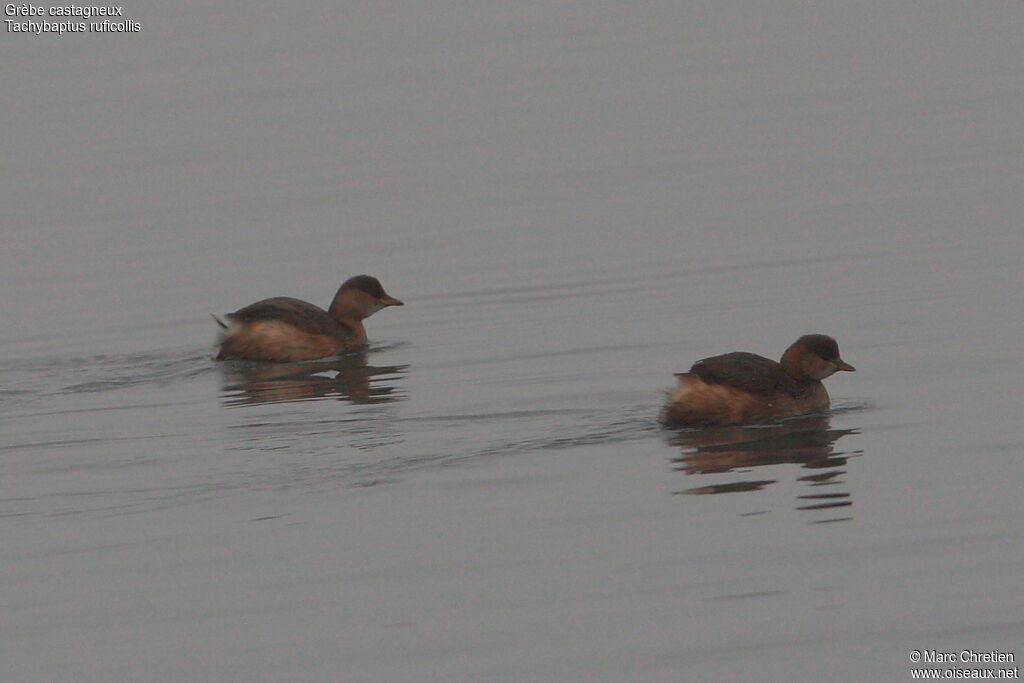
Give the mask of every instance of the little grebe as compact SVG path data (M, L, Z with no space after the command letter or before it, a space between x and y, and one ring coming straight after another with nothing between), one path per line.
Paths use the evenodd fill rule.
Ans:
M855 371L854 367L841 360L836 340L824 334L803 335L787 349L779 362L750 353L737 352L706 358L695 363L688 373L678 373L679 385L671 393L658 419L667 426L703 426L752 424L829 408L830 403L827 391L821 381L838 371Z
M349 279L341 285L327 311L307 302L288 297L269 298L252 304L226 316L229 325L214 316L215 321L223 328L217 360L232 360L239 359L278 362L307 361L351 352L365 345L367 338L362 320L385 307L404 305L402 301L389 296L375 277L360 275Z

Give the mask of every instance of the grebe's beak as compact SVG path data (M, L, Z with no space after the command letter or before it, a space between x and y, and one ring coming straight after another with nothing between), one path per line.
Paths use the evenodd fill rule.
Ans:
M838 360L832 361L833 366L839 371L848 371L852 372L856 369L851 365L845 362L840 359L836 359Z
M384 306L402 306L405 304L400 300L386 295L379 299L380 304Z

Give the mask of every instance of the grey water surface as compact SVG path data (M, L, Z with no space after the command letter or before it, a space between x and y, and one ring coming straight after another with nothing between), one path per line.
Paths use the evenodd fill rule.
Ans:
M912 651L1005 651L1024 658L1024 439L1022 435L1024 199L1024 9L1016 2L969 3L426 2L202 5L146 2L123 8L141 32L62 35L0 32L0 200L0 681L555 681L910 680ZM741 349L774 357L805 332L831 333L856 371L828 379L833 411L766 427L672 433L654 419L673 374L708 355ZM368 353L294 367L212 362L216 314L268 296L291 295L325 306L342 279L365 271L407 304L370 318Z

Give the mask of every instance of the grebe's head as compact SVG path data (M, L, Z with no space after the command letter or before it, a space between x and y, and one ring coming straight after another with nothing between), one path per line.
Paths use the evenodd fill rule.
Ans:
M781 364L787 373L799 379L808 378L821 381L838 371L855 371L854 367L841 359L837 343L832 337L821 334L809 334L801 337L789 347L783 355Z
M391 306L403 306L403 302L387 294L377 278L367 275L358 275L345 281L338 290L331 305L329 313L335 317L354 317L358 319L363 319L384 308Z

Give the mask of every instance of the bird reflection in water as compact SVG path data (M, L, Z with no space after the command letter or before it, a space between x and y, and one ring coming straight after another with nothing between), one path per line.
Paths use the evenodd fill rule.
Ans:
M752 427L725 427L678 431L670 437L670 444L681 447L681 456L672 459L675 470L690 475L709 475L729 473L751 473L755 468L790 463L817 472L797 477L797 481L804 482L813 487L832 487L840 485L848 459L860 453L837 451L834 444L846 435L859 433L855 430L832 429L828 417L818 415L784 421L778 424ZM734 481L707 485L676 491L680 494L702 495L760 490L779 481L775 479L745 477ZM850 492L828 492L799 495L797 510L825 510L852 506ZM842 521L851 517L822 519L817 522Z
M273 363L229 362L223 366L224 382L222 397L227 406L236 406L333 398L359 405L389 402L402 398L393 383L404 374L408 366L370 366L365 353L358 353L330 359L299 363Z

